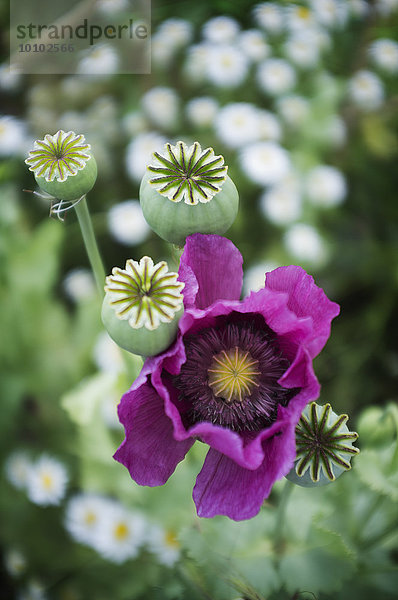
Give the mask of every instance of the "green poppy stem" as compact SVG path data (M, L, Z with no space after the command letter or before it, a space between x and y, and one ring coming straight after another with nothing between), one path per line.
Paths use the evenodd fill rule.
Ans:
M284 547L284 535L286 512L287 507L291 495L295 486L295 484L286 479L284 486L279 499L279 504L276 510L275 520L274 535L274 547L277 554L283 553Z
M102 261L97 244L93 227L85 196L83 196L81 200L75 205L75 208L87 253L99 292L103 297L104 293L105 277L105 272Z

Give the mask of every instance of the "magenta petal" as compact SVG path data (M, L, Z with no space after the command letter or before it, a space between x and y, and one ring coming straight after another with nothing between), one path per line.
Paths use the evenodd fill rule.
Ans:
M209 306L217 300L239 300L241 292L243 278L242 257L239 251L229 239L216 235L206 235L197 233L187 237L183 253L181 257L179 273L179 280L185 283L184 300L187 307L193 307L203 309ZM198 289L194 291L197 284Z
M290 429L264 442L264 461L257 470L248 470L238 465L232 460L214 449L210 449L207 455L202 469L197 478L193 493L193 497L199 517L212 517L216 515L225 515L236 521L253 518L258 513L265 498L267 498L275 481L288 473L294 463L295 454L294 425Z
M315 284L313 278L304 271L301 267L292 265L278 268L266 274L265 288L271 290L288 293L288 298L287 307L299 318L311 317L313 323L312 330L312 335L306 343L306 345L310 353L311 357L315 357L321 350L325 344L330 334L331 320L339 314L339 305L329 300L323 290Z
M137 389L129 391L123 396L118 410L121 423L125 426L126 438L114 455L115 459L127 467L131 476L138 484L152 486L163 485L174 471L177 465L183 458L194 442L192 438L177 442L173 435L173 426L171 421L165 414L163 401L150 384L146 382Z

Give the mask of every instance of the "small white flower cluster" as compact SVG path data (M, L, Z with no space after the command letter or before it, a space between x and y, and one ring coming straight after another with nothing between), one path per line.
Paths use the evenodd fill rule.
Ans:
M214 121L214 128L217 136L223 144L230 148L238 148L261 139L279 140L281 133L281 128L277 117L269 111L258 108L252 104L243 102L225 104L216 115Z
M356 72L348 82L347 89L347 93L349 98L357 107L365 112L373 111L378 109L382 106L386 94L383 82L379 75L368 69L365 68ZM381 74L389 76L395 76L398 72L398 42L387 38L380 38L373 41L368 48L368 57L374 68Z
M184 19L176 18L170 18L165 21L158 27L157 31L153 34L151 42L152 51L152 60L155 66L162 67L167 67L181 49L190 43L193 35L192 24Z
M141 104L145 114L153 125L166 129L174 129L178 122L179 108L179 99L177 93L171 88L163 86L158 86L152 88L142 96Z
M312 30L317 28L332 31L342 29L347 23L350 18L361 18L366 16L371 10L384 16L388 16L398 9L398 0L377 0L372 4L363 0L307 0L307 2L295 4L291 3L263 2L254 7L253 14L256 24L260 27L270 36L278 36L285 32Z
M260 199L260 210L266 219L275 225L289 228L284 233L283 241L288 253L296 259L315 265L322 265L326 260L328 255L324 240L316 228L308 223L301 222L305 201L312 207L320 209L336 207L344 201L347 193L347 187L345 179L341 171L334 167L327 165L317 165L308 171L305 176L300 176L293 171L289 171L280 181L265 190Z
M82 52L82 57L78 64L77 73L81 75L93 75L101 77L107 77L116 73L120 62L119 55L113 46L104 43L102 44L96 44L89 50Z
M29 500L36 504L43 506L56 505L60 504L65 495L68 478L67 471L64 465L59 461L53 457L43 453L38 459L32 461L26 452L20 451L16 451L9 456L5 464L6 475L11 484L17 488L26 491Z
M108 213L108 224L109 230L113 238L121 244L129 246L137 245L145 241L150 234L151 230L144 217L142 211L140 204L137 199L128 200L112 205Z
M153 131L144 132L134 137L127 147L126 160L126 164L127 172L131 179L136 182L140 182L153 152L162 150L167 140L163 135Z
M159 563L168 566L173 566L180 556L180 546L174 535L158 525L152 525L141 513L127 508L116 500L93 493L80 493L69 500L66 510L65 527L73 539L92 548L105 559L118 564L137 557L142 550L147 549L155 555Z
M21 155L25 154L26 148L30 143L30 141L27 137L25 125L22 121L12 116L6 115L0 117L0 157L4 158Z
M67 273L63 281L63 288L66 295L73 302L77 304L94 298L96 293L95 282L91 271L85 268L75 268Z
M365 111L370 111L378 109L382 105L384 98L384 87L382 82L376 74L368 70L364 69L354 74L354 76L348 81L348 95L351 101L361 109Z

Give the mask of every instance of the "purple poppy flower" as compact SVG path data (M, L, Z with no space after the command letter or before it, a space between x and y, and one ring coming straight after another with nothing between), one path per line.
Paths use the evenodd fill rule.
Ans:
M295 458L295 427L306 404L318 397L320 387L312 367L312 360L321 350L329 337L331 320L339 313L339 306L331 301L300 266L281 267L267 274L264 288L240 301L242 281L242 256L230 240L216 235L195 234L188 237L181 259L179 279L185 283L184 293L185 311L180 321L177 340L167 351L147 359L139 376L119 404L119 417L126 430L126 438L114 456L129 469L131 476L138 484L152 486L164 484L197 439L210 446L192 494L200 517L222 514L236 520L248 519L256 515L275 481L289 473Z

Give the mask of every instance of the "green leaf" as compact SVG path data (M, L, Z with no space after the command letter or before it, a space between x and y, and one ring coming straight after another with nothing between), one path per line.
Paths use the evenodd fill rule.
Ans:
M333 592L338 590L346 579L352 575L355 569L354 557L345 544L341 536L318 525L314 525L311 530L308 541L304 544L288 545L279 565L280 576L288 592L292 594L303 590L310 590L314 593L325 592Z
M115 375L101 372L91 377L85 379L73 390L64 395L61 401L61 405L66 411L71 419L80 426L87 425L93 420L95 411L105 394L117 394L116 386L117 382Z
M217 516L211 520L201 520L197 527L183 530L180 538L189 555L200 568L200 572L205 574L205 578L212 593L217 586L218 592L214 597L219 598L231 598L231 590L234 590L249 598L262 597L274 591L280 587L280 579L275 564L275 559L272 541L267 534L269 526L272 522L272 515L266 510L253 519L236 523Z
M398 499L398 472L397 463L398 459L397 444L397 440L389 446L381 449L366 449L361 451L356 460L355 468L358 475L362 482L373 490L381 494L388 496L396 502Z
M52 220L47 220L35 229L33 236L28 237L22 241L10 256L8 272L10 285L16 293L26 296L36 296L49 294L58 274L59 264L59 252L64 233L62 225Z

